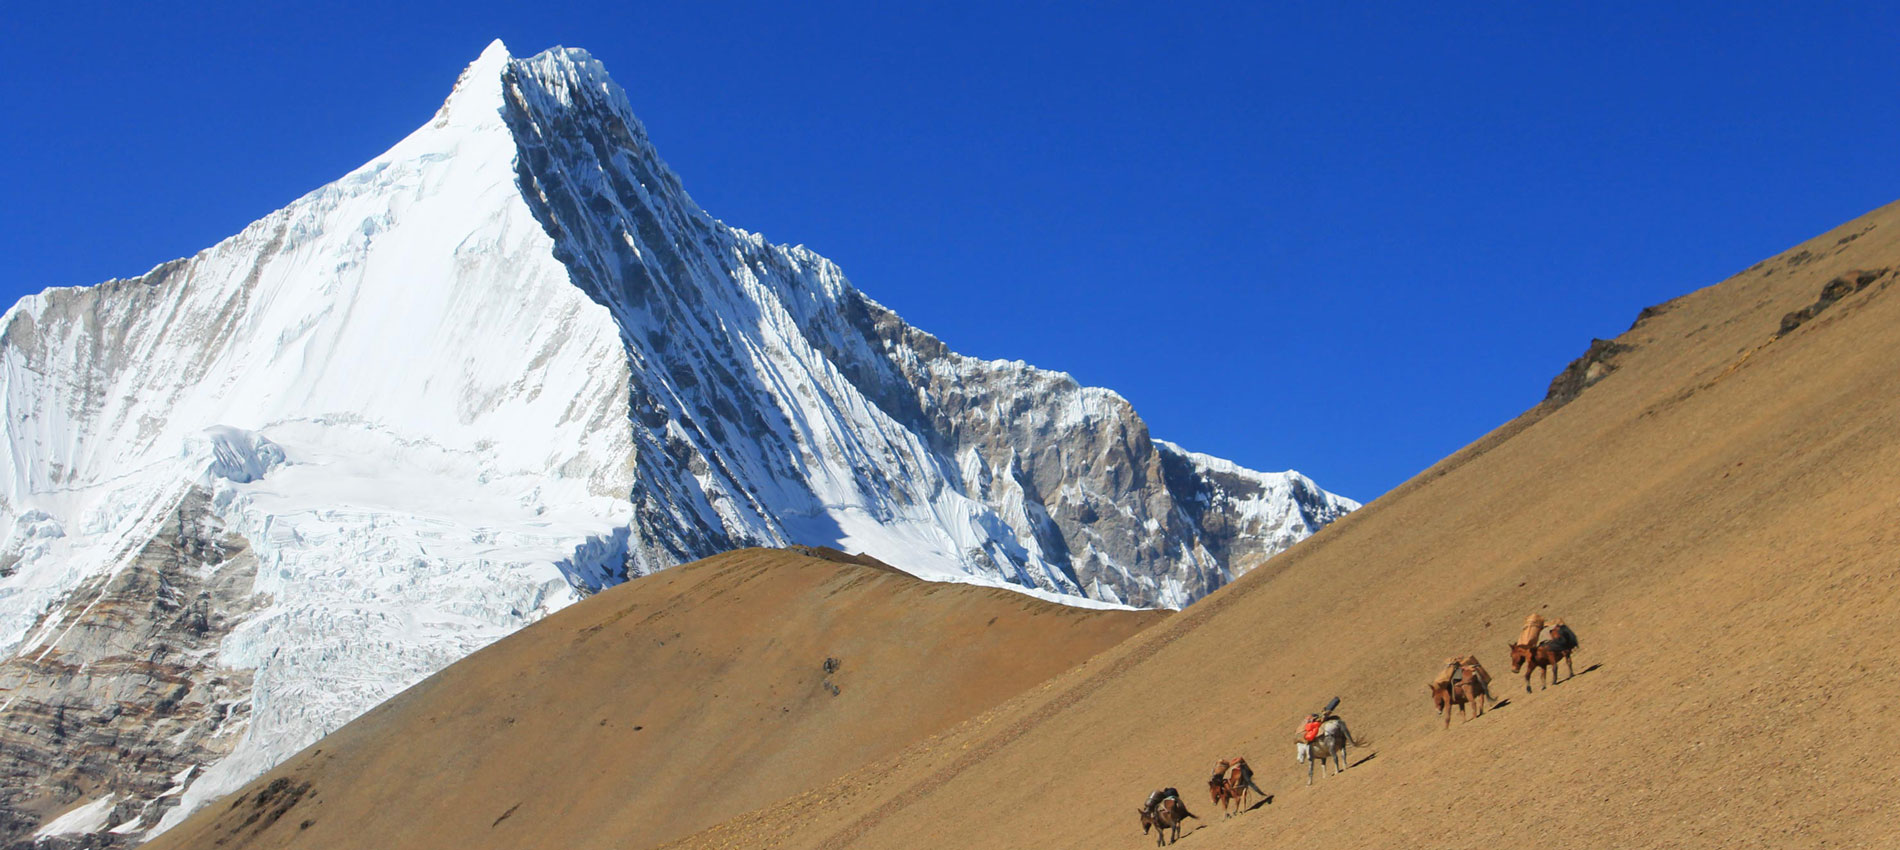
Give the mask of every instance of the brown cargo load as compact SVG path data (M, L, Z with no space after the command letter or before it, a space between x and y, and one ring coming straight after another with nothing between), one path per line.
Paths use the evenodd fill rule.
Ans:
M1492 677L1474 655L1468 655L1459 660L1461 664L1469 666L1475 669L1479 680L1488 688Z
M1435 687L1449 684L1453 679L1457 670L1458 659L1451 658L1446 660L1445 666L1441 670L1438 675L1433 681L1432 685Z
M1545 622L1544 618L1539 614L1533 613L1526 620L1524 628L1516 643L1519 645L1536 646L1540 640Z

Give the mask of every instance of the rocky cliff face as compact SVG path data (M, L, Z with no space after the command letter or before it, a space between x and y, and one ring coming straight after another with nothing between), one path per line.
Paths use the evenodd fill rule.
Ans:
M1118 395L1024 363L964 358L852 287L835 264L802 248L778 246L715 220L694 204L659 158L620 90L585 52L550 51L504 71L504 115L518 143L517 173L526 198L576 284L611 312L627 344L636 464L634 495L641 569L736 545L814 542L871 552L913 570L943 576L994 576L1026 587L1136 605L1183 605L1354 506L1291 473L1266 477L1288 509L1314 520L1296 536L1271 534L1257 547L1247 532L1204 539L1200 518L1222 525L1230 506L1205 500L1203 468L1177 450L1176 476L1130 405Z
M1079 604L1185 605L1355 506L1294 473L1256 473L1158 441L1120 396L1023 363L966 359L862 294L825 258L725 225L698 208L658 156L620 89L584 51L558 49L517 61L496 43L468 68L434 119L386 153L208 250L135 279L30 296L0 318L0 523L0 648L13 658L0 673L0 772L57 779L0 800L10 833L135 838L167 825L431 672L603 586L738 546L804 544L862 552L931 579L1001 584ZM104 738L71 733L74 715Z
M225 530L203 488L192 488L181 498L155 533L113 573L96 577L78 587L74 602L48 623L59 635L34 652L17 654L0 663L0 802L0 827L22 847L34 845L25 838L76 800L92 800L91 822L77 824L51 843L123 843L155 825L200 768L227 755L247 727L251 710L251 671L220 666L216 650L238 621L269 600L253 595L258 562L244 539Z

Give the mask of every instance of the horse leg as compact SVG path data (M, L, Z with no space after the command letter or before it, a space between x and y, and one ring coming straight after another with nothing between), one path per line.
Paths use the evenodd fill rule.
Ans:
M1530 682L1532 676L1535 669L1535 665L1527 661L1524 671L1525 690L1526 694L1532 693Z
M1566 668L1566 681L1574 677L1575 673L1571 653L1567 651L1563 656Z

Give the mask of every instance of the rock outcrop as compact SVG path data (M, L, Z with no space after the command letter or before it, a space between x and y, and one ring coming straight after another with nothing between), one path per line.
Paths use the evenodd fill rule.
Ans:
M249 722L251 672L219 664L218 647L236 622L265 601L252 594L258 562L244 539L225 530L204 488L191 489L155 534L115 572L89 581L75 593L75 604L43 624L50 635L34 652L0 660L0 774L0 827L22 847L124 843L153 826L201 767L227 755ZM45 836L38 845L27 838L48 819L71 809L73 800L85 800L99 809L94 830Z

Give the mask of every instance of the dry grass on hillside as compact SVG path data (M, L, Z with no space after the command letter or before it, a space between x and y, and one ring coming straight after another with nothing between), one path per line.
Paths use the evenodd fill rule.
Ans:
M982 711L1166 616L1156 612L1090 611L1048 603L1006 590L923 582L885 567L821 560L779 550L742 550L669 570L602 593L464 660L394 699L155 841L150 847L508 848L577 846L614 834L615 848L650 846L815 786Z
M1187 846L1442 847L1521 840L1554 847L1900 847L1892 804L1900 770L1887 751L1900 740L1900 398L1900 207L1886 207L1718 285L1660 305L1581 368L1597 379L1567 403L1534 410L1188 611L958 730L801 797L696 834L680 847L957 848L1144 847L1133 808L1154 786L1179 785L1201 818ZM1506 646L1531 611L1565 618L1582 637L1577 679L1529 695L1508 671ZM1374 742L1344 774L1306 786L1290 744L1297 720L1336 693L1355 732ZM1446 656L1473 650L1497 675L1502 708L1444 731L1432 713L1425 685ZM1246 754L1275 802L1230 821L1211 813L1203 785L1217 757ZM1851 290L1783 334L1784 317L1808 310L1846 279Z
M1559 847L1900 847L1892 803L1900 769L1887 751L1900 739L1900 555L1900 253L1900 207L1886 207L1722 283L1658 306L1553 383L1553 398L1217 594L1036 686L953 673L984 617L925 603L934 591L894 576L822 578L791 599L695 586L691 568L542 623L402 697L160 842L160 846L554 847L625 848L699 828L672 846L698 848L1096 848L1145 846L1133 809L1152 787L1178 785L1202 819L1183 839L1192 847L1308 846L1336 850L1529 842ZM1040 611L1017 601L1025 631L985 650L1056 673L1127 632L1128 622ZM1565 618L1582 636L1575 680L1530 694L1508 673L1505 648L1530 612ZM1352 769L1306 788L1291 742L1298 719L1332 696L1369 748L1352 752ZM1444 657L1474 651L1496 675L1503 706L1443 731L1425 689ZM767 791L801 783L742 774L740 757L799 766L815 732L829 741L874 728L882 749L828 754L843 776L776 799ZM1217 757L1247 755L1274 802L1225 822L1208 805L1203 785ZM310 776L312 792L278 823L315 819L307 834L281 825L247 833L237 817L275 779ZM644 592L656 600L626 611L673 620L607 641L625 652L586 652L585 629ZM878 688L847 677L891 643L941 660ZM863 695L849 722L816 688L814 666L825 652L845 658L844 700ZM882 580L855 597L864 617L833 617L813 595ZM884 724L937 705L937 723L981 711L937 736ZM624 727L657 711L678 724L662 745ZM724 793L719 824L685 801ZM820 635L783 648L732 635ZM657 599L676 592L696 605L669 615ZM781 704L813 725L768 723ZM800 632L778 619L830 618Z

